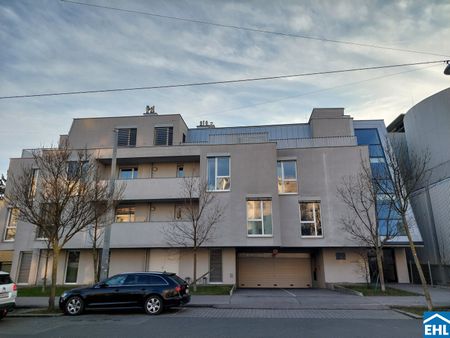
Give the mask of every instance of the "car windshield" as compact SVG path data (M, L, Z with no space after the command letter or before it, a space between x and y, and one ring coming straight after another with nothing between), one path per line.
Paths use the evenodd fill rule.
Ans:
M11 284L12 282L12 281L9 275L5 274L6 275L0 275L0 284Z
M114 276L104 282L106 284L109 286L112 286L123 285L124 282L127 276L125 275L117 275L119 276Z

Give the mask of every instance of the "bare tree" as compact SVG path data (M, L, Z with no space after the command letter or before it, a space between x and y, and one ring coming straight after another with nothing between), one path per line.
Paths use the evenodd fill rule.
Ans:
M182 191L184 200L180 210L182 217L187 221L175 222L165 229L165 235L169 245L192 248L193 254L193 290L197 291L197 253L199 248L208 241L213 239L216 224L223 218L224 207L217 199L215 193L208 191L208 183L196 177L185 177L183 181Z
M94 222L87 228L87 232L90 238L91 242L92 257L93 261L94 281L95 283L99 281L100 277L100 271L99 267L100 257L99 250L102 246L105 226L112 223L114 219L114 211L123 195L126 184L116 184L112 198L105 200L105 187L102 180L101 174L98 167L97 167L94 174L94 179L96 183L94 187L94 201L95 206L94 213Z
M3 174L2 174L0 178L0 200L4 198L4 196L6 185L6 181L7 181Z
M430 154L428 151L419 153L408 149L406 143L395 139L389 140L385 140L386 145L385 149L386 165L392 179L392 186L387 186L382 175L374 175L373 183L376 188L386 196L395 210L401 217L401 221L402 229L407 236L412 255L420 278L428 309L432 310L433 306L425 277L419 260L414 242L412 237L410 223L412 219L412 212L410 208L411 198L414 192L425 184L430 174L427 168L430 158Z
M49 310L53 310L55 298L59 256L66 243L78 233L94 222L96 215L97 205L96 201L109 199L107 185L100 186L94 177L96 168L96 162L87 151L72 151L67 143L55 148L32 151L33 161L33 167L24 167L18 176L12 174L10 188L7 192L6 199L9 204L20 209L21 219L35 225L38 236L45 239L52 252L51 291L49 299ZM39 178L37 181L34 168L39 169Z
M347 177L343 179L342 183L338 188L338 195L348 208L348 213L341 218L342 229L357 243L373 250L375 254L382 293L386 290L385 285L383 265L383 249L386 243L398 235L398 231L396 227L389 227L389 222L385 229L380 229L380 224L376 216L376 211L380 203L378 194L379 190L377 186L373 184L372 173L369 165L366 160L361 157L361 171L356 175ZM390 201L382 206L386 209L388 218L393 210Z

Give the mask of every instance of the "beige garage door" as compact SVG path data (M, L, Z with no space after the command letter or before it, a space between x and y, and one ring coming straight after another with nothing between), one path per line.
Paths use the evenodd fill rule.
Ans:
M279 287L284 288L307 288L311 287L311 271L310 258L277 257L244 257L238 257L238 286L242 288L275 288Z

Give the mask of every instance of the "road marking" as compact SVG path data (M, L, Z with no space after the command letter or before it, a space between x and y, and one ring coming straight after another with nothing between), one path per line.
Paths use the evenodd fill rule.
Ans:
M286 290L287 289L280 289L282 290L289 294L291 296L296 298L296 295L292 293L291 292Z

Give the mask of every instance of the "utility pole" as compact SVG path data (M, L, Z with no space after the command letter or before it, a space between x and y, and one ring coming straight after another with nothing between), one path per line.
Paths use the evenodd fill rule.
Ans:
M109 267L109 257L110 245L111 231L112 223L114 223L114 210L113 208L109 211L110 215L111 223L109 221L105 228L103 244L101 261L100 282L108 277ZM117 147L118 141L118 129L113 129L113 146L112 151L111 174L109 184L110 201L110 205L113 206L114 204L113 198L114 198L115 183L116 169Z

